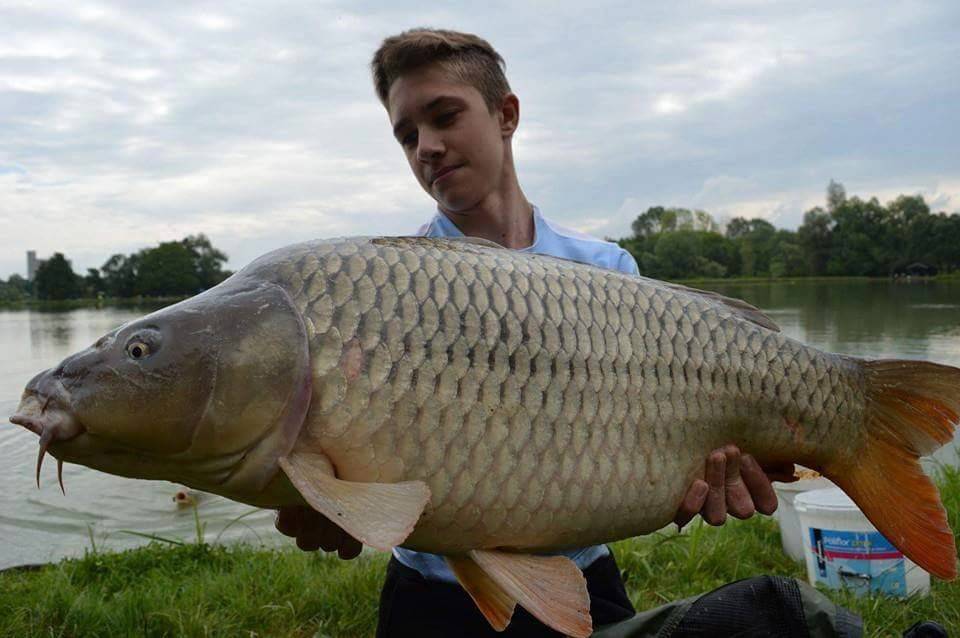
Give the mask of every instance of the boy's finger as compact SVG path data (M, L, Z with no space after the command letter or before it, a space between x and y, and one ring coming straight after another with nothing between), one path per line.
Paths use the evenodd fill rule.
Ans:
M296 538L296 543L298 548L304 551L317 551L320 547L320 539L318 534L312 531L306 531L299 534Z
M320 546L323 550L329 552L338 550L342 542L342 530L332 523L328 523L319 530L318 538Z
M770 479L754 458L749 455L744 455L741 462L741 474L744 482L749 492L756 510L764 514L770 515L777 509L778 501Z
M703 479L696 479L688 490L675 516L674 521L680 529L688 523L700 512L704 505L709 488L708 484Z
M275 528L281 533L291 537L295 537L300 533L302 521L302 513L298 507L281 507L277 512L275 519Z
M701 511L702 518L711 525L721 525L725 522L727 510L725 492L725 471L726 455L722 449L712 451L708 458L706 464L705 478L708 485L708 491L704 506Z
M361 553L362 547L361 542L351 536L344 534L344 539L338 551L338 554L341 559L348 560L355 558Z
M741 476L741 454L739 448L733 444L724 447L725 461L725 496L728 513L736 518L745 519L753 515L755 510L751 496Z

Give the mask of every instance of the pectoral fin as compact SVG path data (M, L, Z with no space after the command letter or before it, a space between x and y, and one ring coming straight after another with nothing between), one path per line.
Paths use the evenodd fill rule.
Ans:
M474 601L481 612L495 631L503 631L508 626L518 600L509 594L493 580L470 558L466 556L451 557L447 555L446 560L460 583Z
M279 459L279 464L294 486L311 506L364 544L386 551L402 543L412 531L430 497L429 487L419 480L393 484L352 482L338 479L333 476L329 460L322 455L294 451L289 456Z
M495 629L500 630L491 618L494 613L486 611L470 587L479 587L483 593L484 604L491 605L502 617L502 610L509 601L515 601L546 625L569 636L586 637L592 633L592 620L590 614L590 602L585 579L579 568L568 558L561 556L541 556L489 550L473 550L468 553L469 558L502 592L494 592L492 587L466 569L468 584L461 581ZM459 569L452 564L455 574L461 579Z

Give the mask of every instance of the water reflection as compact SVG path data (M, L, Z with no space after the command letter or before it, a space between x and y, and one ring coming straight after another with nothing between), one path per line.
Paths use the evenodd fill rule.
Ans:
M721 285L712 287L723 294L742 298L763 309L791 336L825 350L869 357L902 357L927 359L960 365L960 356L955 339L960 333L960 283L946 282L904 283L880 282L840 282L834 283L758 284Z
M56 346L65 347L70 344L72 333L72 324L74 320L74 315L70 313L58 312L40 312L30 311L29 316L29 326L31 347L35 354L39 354L43 348L52 342Z

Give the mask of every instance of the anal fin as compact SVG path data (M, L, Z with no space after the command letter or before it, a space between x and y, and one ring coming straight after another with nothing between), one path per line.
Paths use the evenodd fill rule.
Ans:
M392 484L343 481L333 476L331 462L323 455L293 452L288 456L279 459L279 464L293 485L311 506L361 542L377 549L387 551L403 542L412 531L430 498L430 491L427 485L419 480Z
M562 633L579 638L584 638L592 634L592 620L590 614L590 601L583 574L573 561L566 557L533 555L491 550L473 550L467 553L478 567L511 598L546 625Z
M486 574L472 559L466 556L446 556L448 564L460 583L474 601L481 612L495 631L503 631L508 626L518 600L509 594Z

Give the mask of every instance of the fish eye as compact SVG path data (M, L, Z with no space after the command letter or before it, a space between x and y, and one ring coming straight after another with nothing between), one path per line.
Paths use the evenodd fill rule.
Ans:
M150 347L142 341L133 341L127 345L126 349L128 356L135 360L139 360L144 358L150 354Z
M137 361L143 360L159 351L162 343L161 335L155 326L147 326L137 330L126 339L126 344L124 347L125 354L131 359Z

